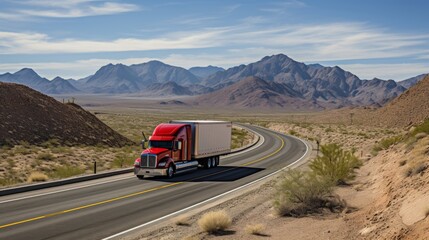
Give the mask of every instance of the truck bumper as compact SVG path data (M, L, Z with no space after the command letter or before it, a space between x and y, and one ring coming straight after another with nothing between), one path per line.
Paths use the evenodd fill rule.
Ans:
M134 168L134 174L140 176L167 176L167 169L160 169L142 168Z

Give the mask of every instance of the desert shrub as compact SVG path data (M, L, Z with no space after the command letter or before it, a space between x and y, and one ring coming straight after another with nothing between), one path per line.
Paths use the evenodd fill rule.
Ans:
M403 166L408 162L406 160L402 160L399 162L399 166Z
M59 146L60 144L60 143L59 139L53 138L51 139L50 139L47 141L40 144L42 147L49 148L56 146Z
M398 135L393 137L387 138L382 139L382 140L373 146L372 151L372 155L376 156L377 155L379 151L388 149L389 147L398 143L403 139L403 137Z
M395 137L386 138L381 140L379 144L382 149L387 149L391 146L396 144L400 142L402 138L402 136L393 136Z
M76 166L67 165L63 165L63 166L56 167L51 174L50 174L52 178L65 178L77 175L83 174L86 171Z
M40 160L47 160L45 161L53 160L54 158L54 156L50 153L39 153L36 158Z
M423 123L415 127L415 128L412 132L412 136L415 136L420 133L424 133L429 134L429 119L426 119Z
M282 179L277 187L274 203L274 208L280 216L297 216L312 212L315 212L319 209L325 207L330 200L329 196L332 194L333 182L319 176L310 172L303 172L295 170L289 170Z
M127 154L123 153L117 153L114 160L113 159L112 165L113 167L120 168L132 166L134 163L134 161L135 159L128 156Z
M175 224L179 226L188 226L190 225L188 221L188 218L184 216L180 216L175 219Z
M246 137L248 133L245 129L232 128L232 132L231 147L232 149L242 147L244 144Z
M227 214L225 211L212 211L214 212L209 212L205 214L198 220L198 224L202 230L209 233L213 233L226 230L232 224L231 219Z
M315 174L324 178L327 180L337 184L344 184L348 180L354 179L354 169L360 167L363 163L350 151L343 150L339 145L335 144L321 145L321 150L322 156L319 156L314 160L310 163L310 168Z
M298 132L292 129L290 131L289 129L289 134L295 136L299 136Z
M43 182L48 180L49 178L46 174L39 172L33 172L28 176L27 181L28 183L37 182Z
M421 174L424 171L429 167L424 163L419 163L413 170L413 175Z
M265 226L261 224L253 224L251 225L247 225L245 229L245 230L248 234L257 235L264 235L263 232L265 228Z
M27 155L32 153L32 152L31 148L23 146L15 146L14 149L14 153L16 154Z
M407 168L404 173L405 178L406 177L410 177L413 173L413 169L411 168Z

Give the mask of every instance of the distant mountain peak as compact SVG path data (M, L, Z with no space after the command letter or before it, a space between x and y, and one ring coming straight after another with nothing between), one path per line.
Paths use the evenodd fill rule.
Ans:
M66 80L58 76L56 77L51 81L61 81Z
M33 69L29 68L24 68L14 73L15 76L26 77L37 78L41 78Z

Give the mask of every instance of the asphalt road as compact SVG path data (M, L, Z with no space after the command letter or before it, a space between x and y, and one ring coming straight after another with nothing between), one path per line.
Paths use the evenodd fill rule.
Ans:
M106 181L106 183L89 181L83 184L74 184L52 189L34 191L26 193L0 197L0 239L33 239L101 239L145 223L198 203L253 181L274 172L298 160L306 153L307 147L303 142L295 138L270 131L265 129L248 126L263 136L265 140L262 145L239 154L222 157L220 165L216 168L206 170L202 169L182 175L177 175L172 179L147 178L141 181L129 174Z

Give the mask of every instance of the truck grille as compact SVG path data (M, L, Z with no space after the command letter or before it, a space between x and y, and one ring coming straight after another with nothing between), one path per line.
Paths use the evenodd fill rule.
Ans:
M145 154L141 156L141 167L146 168L156 168L156 155Z

